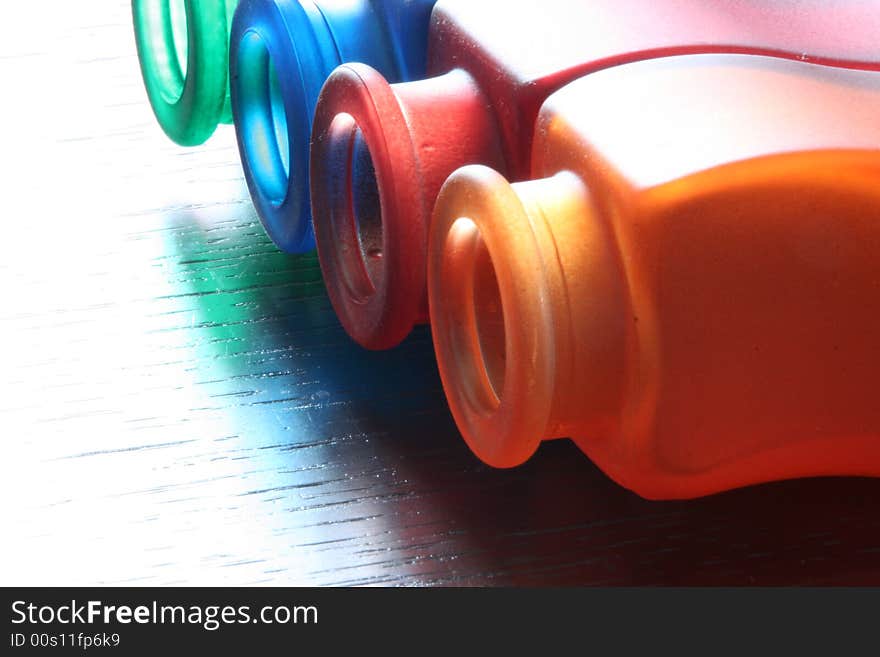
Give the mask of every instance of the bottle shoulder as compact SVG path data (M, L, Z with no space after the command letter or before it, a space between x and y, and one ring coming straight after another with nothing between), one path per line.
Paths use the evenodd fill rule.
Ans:
M648 189L679 181L683 178L722 167L742 167L768 157L836 151L873 150L880 142L880 125L876 120L880 107L880 72L844 69L751 55L692 55L639 62L586 76L564 87L545 102L536 129L533 169L542 176L563 168L602 168L637 189Z

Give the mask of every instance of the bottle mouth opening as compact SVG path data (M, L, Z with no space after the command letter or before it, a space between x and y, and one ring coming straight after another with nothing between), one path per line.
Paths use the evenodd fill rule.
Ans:
M141 43L145 46L143 54L158 84L158 92L164 102L170 105L175 105L180 101L184 92L188 67L189 47L189 31L186 0L160 0L156 2L140 3L138 8L140 21L139 29L144 33Z
M462 217L455 220L450 229L444 247L442 278L448 280L457 279L455 287L450 289L453 296L444 328L448 333L452 356L461 375L464 397L474 413L483 414L498 411L504 391L507 348L504 309L494 264L476 223L470 218Z
M188 68L189 32L186 4L185 0L168 0L163 4L167 5L167 10L170 14L171 36L171 49L173 53L170 64L167 68L174 79L174 102L182 93Z
M276 208L281 206L287 198L291 171L291 149L289 124L278 73L266 41L258 32L251 30L243 34L239 44L236 58L237 72L233 82L238 100L237 114L238 128L241 133L245 161L260 194Z
M501 295L494 264L482 240L478 239L475 246L473 282L473 299L475 326L483 369L490 385L496 402L504 389L506 366L506 333Z
M544 437L554 396L555 360L551 312L542 256L528 216L513 187L499 174L483 166L468 166L453 174L440 192L432 221L428 263L428 281L430 314L439 369L453 416L470 448L484 461L496 467L510 467L528 460Z
M374 163L370 148L356 119L351 114L341 113L335 116L327 132L329 165L332 172L332 190L327 201L334 204L330 229L337 247L338 270L347 295L357 304L364 304L383 286L385 274L384 260L385 240L381 197Z

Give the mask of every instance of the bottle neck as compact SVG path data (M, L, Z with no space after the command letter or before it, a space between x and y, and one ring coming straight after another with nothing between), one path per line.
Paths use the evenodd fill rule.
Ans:
M380 0L375 3L384 23L388 29L390 39L401 80L415 80L425 77L426 71L429 27L433 8L436 0L395 0L391 2Z
M546 179L512 185L486 167L467 167L452 176L441 192L433 220L429 260L430 309L441 376L456 420L470 446L482 459L496 466L513 466L527 459L543 439L571 436L601 438L616 427L621 408L625 375L627 295L612 234L593 205L584 182L569 172Z
M529 219L540 249L553 310L553 342L556 348L556 364L553 405L545 437L600 436L614 430L619 418L623 388L627 334L628 294L612 228L594 206L584 182L573 173L564 172L549 178L513 185Z
M325 0L310 1L300 3L304 6L312 4L317 7L320 14L317 21L313 21L316 34L320 31L326 33L328 40L334 44L339 62L364 62L396 78L400 73L394 56L392 44L381 8L377 11L376 3L368 0L358 0L342 2L329 2Z
M337 69L324 87L315 114L311 161L311 177L315 235L329 295L346 330L359 343L374 350L398 345L415 324L426 320L425 263L428 227L434 202L444 180L458 167L474 162L503 166L495 118L475 81L461 70L428 80L391 85L376 71L362 64L348 64ZM367 223L352 215L360 199L378 197L377 214ZM371 166L356 167L351 158L361 153Z
M443 182L457 169L468 164L481 164L504 170L505 166L496 116L477 82L465 70L457 69L443 75L423 80L397 84L391 86L406 123L406 129L414 160L408 164L405 157L395 158L394 164L400 167L415 165L420 173L420 197L429 215Z

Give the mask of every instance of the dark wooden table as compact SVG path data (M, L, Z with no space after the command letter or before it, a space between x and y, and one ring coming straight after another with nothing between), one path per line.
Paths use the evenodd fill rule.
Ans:
M804 480L751 488L692 502L654 503L642 500L608 480L568 440L546 444L528 465L512 471L494 471L478 463L460 438L446 408L427 330L420 330L400 348L388 353L366 353L349 341L332 314L314 256L290 257L279 253L264 235L246 193L230 126L201 148L181 149L166 141L151 116L139 78L127 1L7 3L0 19L0 79L2 86L3 237L0 241L0 327L3 541L2 584L305 584L332 585L806 584L880 584L880 480Z

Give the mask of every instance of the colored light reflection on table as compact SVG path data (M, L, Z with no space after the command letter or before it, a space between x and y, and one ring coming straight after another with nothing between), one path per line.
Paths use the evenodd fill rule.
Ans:
M335 563L333 555L294 546L385 533L385 524L366 488L378 477L393 477L393 459L351 468L334 456L348 451L351 459L379 425L374 414L444 413L427 333L392 361L359 351L337 327L325 297L315 256L291 257L279 252L266 238L248 200L230 128L203 149L182 152L162 140L143 101L125 10L104 6L90 17L113 27L59 29L60 40L50 51L4 65L15 75L60 65L59 84L71 79L88 101L53 119L52 133L41 137L41 148L32 150L34 135L10 132L8 145L30 159L6 198L7 216L18 218L4 242L3 383L2 411L7 444L3 490L20 539L7 546L4 583L180 581L162 565L172 560L189 581L224 582L222 566L235 565L235 581L259 581L279 557L297 582ZM357 507L368 521L332 526L340 500ZM328 481L365 490L360 503L342 485L322 486ZM100 57L109 37L121 57ZM65 66L62 55L66 48L80 55ZM53 188L36 170L49 166ZM47 103L58 88L45 89ZM38 572L21 564L40 563Z

